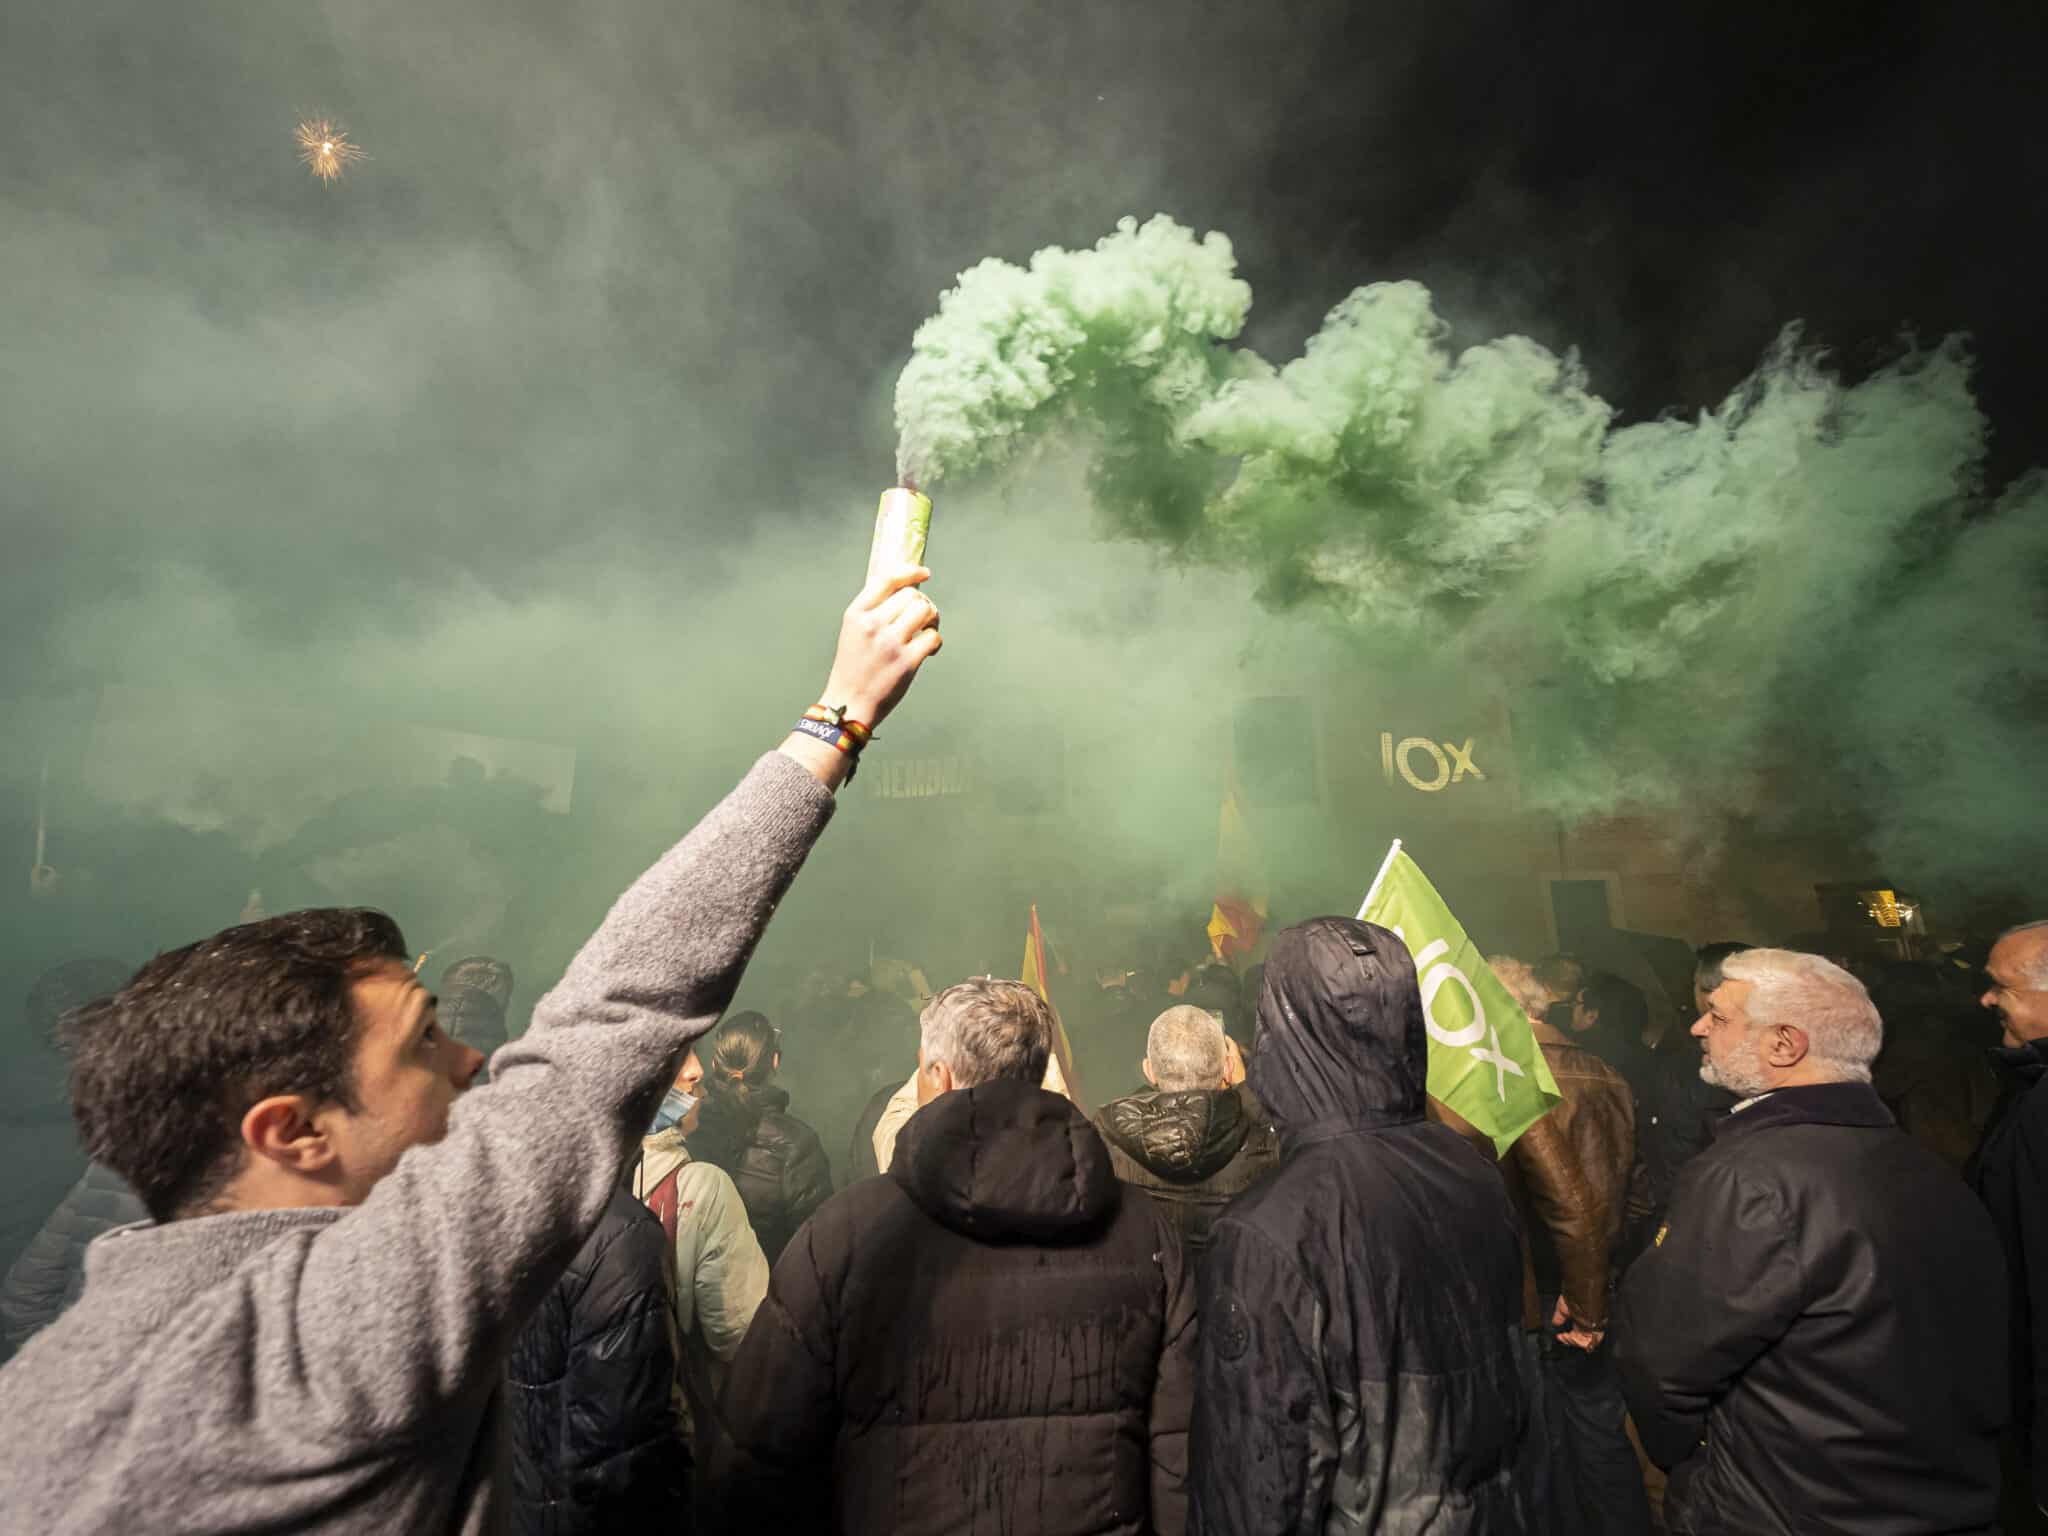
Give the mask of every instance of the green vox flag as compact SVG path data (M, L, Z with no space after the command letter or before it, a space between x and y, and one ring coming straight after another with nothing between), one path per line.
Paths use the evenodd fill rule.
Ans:
M1493 972L1431 883L1396 839L1357 916L1391 931L1407 945L1415 961L1429 1043L1428 1092L1491 1138L1500 1156L1561 1097L1523 1010Z

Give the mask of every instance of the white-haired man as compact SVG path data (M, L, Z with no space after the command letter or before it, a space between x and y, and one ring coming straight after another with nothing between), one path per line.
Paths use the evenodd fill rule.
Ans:
M1192 1260L1204 1250L1212 1225L1230 1200L1279 1166L1278 1133L1246 1085L1243 1061L1216 1014L1188 1004L1164 1010L1151 1024L1141 1069L1152 1088L1105 1104L1096 1119L1119 1180L1145 1190L1179 1233Z
M1731 956L1693 1031L1704 1043L1702 1075L1741 1096L1709 1147L1680 1174L1667 1220L1623 1282L1615 1329L1624 1391L1646 1451L1671 1473L1664 1514L1671 1532L1990 1532L1996 1528L1999 1432L2006 1419L2006 1281L1994 1230L1977 1203L1960 1198L1953 1172L1899 1129L1868 1081L1882 1038L1880 1018L1859 981L1821 957L1760 948Z

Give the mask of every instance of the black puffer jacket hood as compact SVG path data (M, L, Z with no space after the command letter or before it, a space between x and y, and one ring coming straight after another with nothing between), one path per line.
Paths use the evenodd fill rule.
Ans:
M1143 1093L1116 1100L1103 1108L1102 1133L1114 1146L1162 1179L1178 1184L1199 1182L1221 1171L1242 1147L1253 1124L1241 1095L1227 1089Z
M1361 1126L1388 1126L1423 1118L1427 1064L1423 1014L1413 961L1405 945L1388 930L1357 920L1325 916L1286 929L1273 941L1258 1004L1258 1039L1248 1073L1251 1088L1271 1114L1286 1143L1295 1144Z
M913 1114L899 1134L890 1175L921 1210L950 1229L981 1241L1079 1242L1101 1229L1117 1208L1120 1191L1104 1144L1093 1126L1069 1100L1029 1084L1007 1079L945 1094Z

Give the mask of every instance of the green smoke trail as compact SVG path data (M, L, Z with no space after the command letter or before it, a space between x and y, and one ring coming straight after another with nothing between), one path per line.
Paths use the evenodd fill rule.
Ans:
M1970 392L1966 348L1954 337L1846 385L1790 326L1751 376L1713 410L1618 428L1575 359L1513 335L1452 354L1427 289L1408 281L1359 287L1283 368L1233 346L1251 301L1225 240L1158 219L1124 223L1090 251L1042 250L1026 270L989 260L967 272L919 331L896 397L905 467L935 478L991 470L1055 433L1088 443L1094 498L1115 531L1253 573L1266 602L1327 610L1383 665L1428 655L1510 694L1527 789L1539 806L1573 817L1644 806L1804 826L1853 806L1877 853L1910 861L1914 879L2014 884L2019 843L2039 845L2022 792L2047 740L2023 690L2037 686L2048 495L2031 480L1988 508L1977 494L1987 426Z

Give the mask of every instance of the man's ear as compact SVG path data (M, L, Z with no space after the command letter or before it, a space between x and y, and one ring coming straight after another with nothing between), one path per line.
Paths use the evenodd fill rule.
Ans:
M952 1091L955 1085L953 1075L949 1066L943 1060L934 1060L924 1064L920 1069L935 1093L944 1093Z
M1141 1070L1144 1077L1153 1087L1157 1088L1157 1080L1148 1056L1141 1059Z
M307 1100L301 1095L278 1095L261 1100L247 1111L241 1123L241 1139L252 1154L295 1173L312 1174L325 1170L335 1160L335 1150L325 1130L319 1126Z
M1581 1012L1585 1022L1585 1026L1588 1030L1597 1027L1600 1015L1598 1008L1582 1008Z
M1766 1061L1775 1068L1786 1069L1797 1066L1809 1053L1809 1042L1805 1032L1792 1025L1779 1025L1771 1029L1765 1045Z

